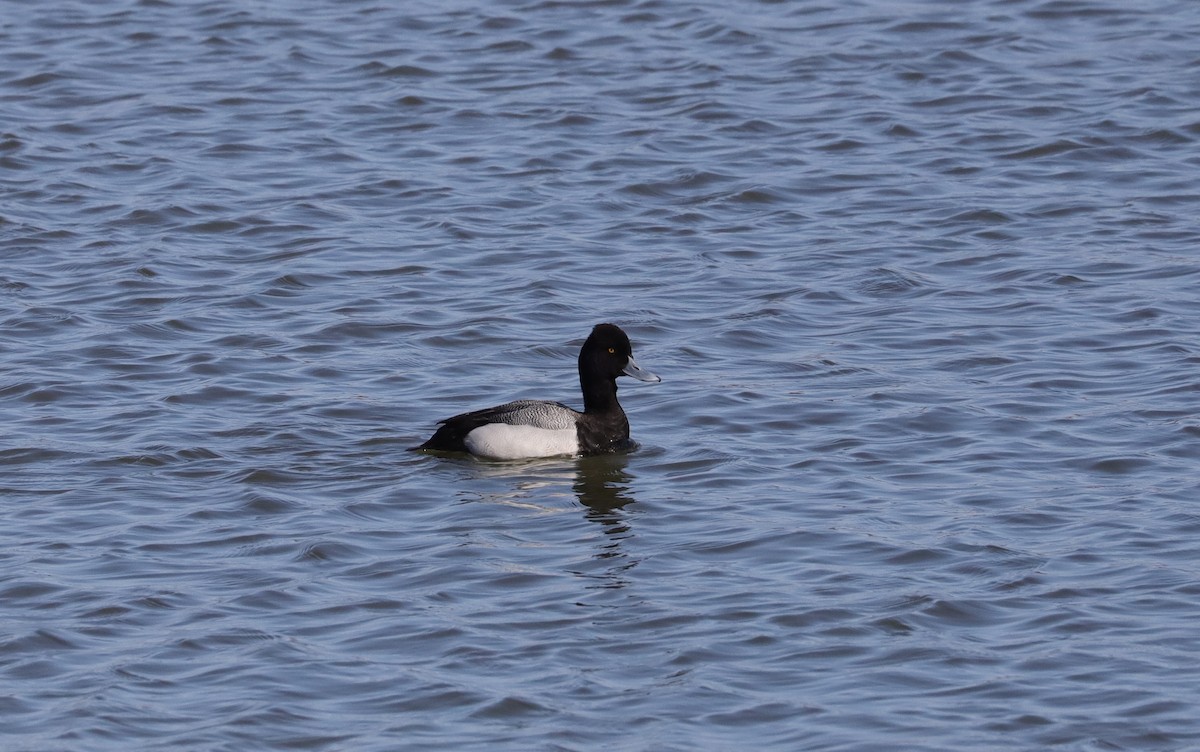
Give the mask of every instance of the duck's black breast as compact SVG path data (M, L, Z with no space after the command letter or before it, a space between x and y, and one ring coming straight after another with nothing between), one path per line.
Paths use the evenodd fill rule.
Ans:
M576 423L580 454L597 454L628 450L632 444L629 434L629 424L625 413L618 406L618 410L597 414L584 412Z

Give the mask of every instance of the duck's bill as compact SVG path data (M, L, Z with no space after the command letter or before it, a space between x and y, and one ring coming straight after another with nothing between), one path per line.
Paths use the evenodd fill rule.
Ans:
M627 365L623 371L624 374L644 382L660 382L661 378L655 374L641 368L631 356Z

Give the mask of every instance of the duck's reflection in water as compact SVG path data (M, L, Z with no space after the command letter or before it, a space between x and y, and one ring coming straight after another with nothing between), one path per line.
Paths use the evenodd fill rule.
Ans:
M587 518L608 526L621 524L620 510L635 501L630 490L632 478L626 470L629 460L628 454L609 454L575 458L571 460L536 460L518 463L500 463L464 461L476 477L511 479L511 487L503 493L492 492L483 497L495 501L529 508L542 509L547 512L560 511L540 503L559 494L566 495L565 483L569 481L576 498L585 509Z
M627 472L628 456L624 454L613 454L578 458L576 462L577 473L573 488L580 502L586 509L588 518L604 525L608 528L621 527L620 531L608 529L609 534L617 534L627 531L627 527L618 511L635 501L630 492L631 478Z
M479 498L542 514L561 514L571 511L556 498L569 498L572 492L583 508L585 518L602 526L603 536L595 537L589 565L570 567L572 574L595 581L594 587L619 588L627 584L621 574L637 564L622 544L634 536L627 507L636 501L631 490L634 478L627 470L631 458L625 454L610 454L569 459L541 460L518 463L496 463L472 461L467 464L478 477L507 479L508 489L500 493L492 492Z
M638 565L638 560L630 555L624 542L633 536L629 514L623 509L635 501L630 490L632 479L626 469L628 462L628 455L616 454L581 458L577 460L577 473L573 488L585 512L586 518L603 526L605 536L596 542L592 560L600 567L598 571L575 573L594 580L592 587L610 590L624 588L628 583L624 573Z

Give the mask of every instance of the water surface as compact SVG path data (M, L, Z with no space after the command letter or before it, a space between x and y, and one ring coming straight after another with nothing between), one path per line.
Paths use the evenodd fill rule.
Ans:
M800 2L120 2L12 3L0 27L0 452L0 748L18 750L766 749L1184 749L1200 744L1194 659L1200 647L1199 379L1200 5L1160 1ZM639 362L665 379L620 389L640 450L626 456L492 463L407 453L446 415L523 396L578 403L574 353L594 323L609 320L629 330Z

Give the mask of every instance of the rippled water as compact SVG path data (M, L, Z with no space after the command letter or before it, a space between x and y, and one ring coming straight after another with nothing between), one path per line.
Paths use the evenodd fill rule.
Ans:
M1195 669L1200 615L1200 261L1200 4L1160 0L993 0L989 2L253 2L8 2L0 28L0 497L0 747L6 750L487 749L1181 749L1200 745ZM621 388L640 451L624 456L507 464L406 453L451 413L523 396L579 403L573 356L592 324L609 319L630 331L639 361L665 381Z

